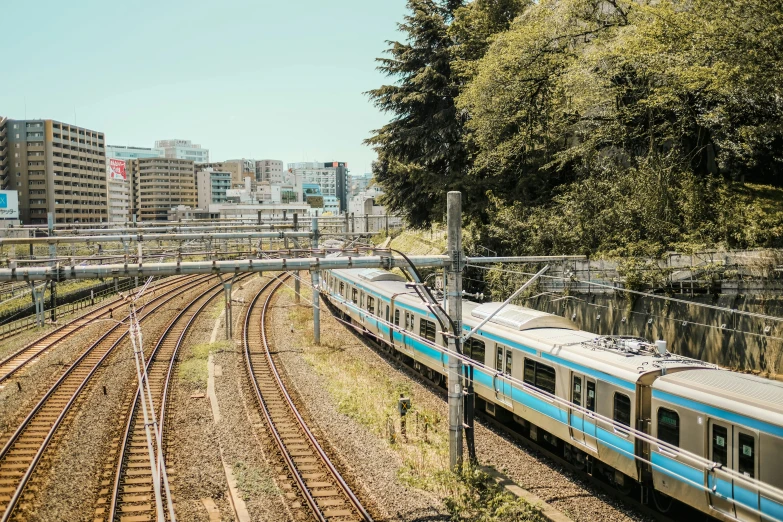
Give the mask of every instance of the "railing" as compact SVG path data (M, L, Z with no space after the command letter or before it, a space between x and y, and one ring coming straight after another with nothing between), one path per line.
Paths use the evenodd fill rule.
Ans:
M90 307L111 297L119 291L124 291L135 287L135 280L130 278L118 283L117 287L108 288L92 294L81 299L57 306L55 310L57 316L74 313L80 310ZM32 329L37 326L37 321L34 313L33 314L23 318L0 326L0 340L5 339L22 331ZM47 314L51 313L51 309L46 309Z

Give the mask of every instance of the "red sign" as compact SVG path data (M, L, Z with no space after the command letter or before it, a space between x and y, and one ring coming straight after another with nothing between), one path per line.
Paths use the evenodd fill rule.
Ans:
M109 178L115 180L127 180L126 172L126 168L125 161L118 159L110 159L109 161L110 163Z

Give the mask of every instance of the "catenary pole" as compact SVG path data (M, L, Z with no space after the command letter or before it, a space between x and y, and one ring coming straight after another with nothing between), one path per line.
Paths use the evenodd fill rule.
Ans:
M462 271L464 260L461 235L462 219L461 192L456 191L449 191L447 197L447 253L449 260L446 269L447 312L451 320L452 326L452 331L448 338L448 348L450 353L462 353L461 339L462 321ZM459 471L462 465L463 457L463 413L462 362L460 358L449 356L448 361L448 396L449 418L449 462L451 471Z

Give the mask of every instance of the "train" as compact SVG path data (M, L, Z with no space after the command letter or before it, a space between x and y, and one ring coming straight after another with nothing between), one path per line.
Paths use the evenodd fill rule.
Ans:
M502 308L463 345L463 354L477 363L473 371L476 407L497 418L516 422L530 439L559 450L567 460L593 474L600 473L622 491L640 491L643 499L666 511L674 498L718 520L741 521L783 520L783 501L778 493L783 487L783 384L756 376L734 372L669 352L663 342L651 343L639 338L599 335L579 329L569 318L510 304ZM322 271L321 296L345 320L380 341L385 348L438 384L443 382L448 368L448 354L432 345L447 346L438 318L400 274L381 269L338 269ZM480 303L465 299L463 303L463 327L467 333L502 306L498 302ZM712 464L694 462L694 453ZM516 385L508 380L509 376L525 385Z

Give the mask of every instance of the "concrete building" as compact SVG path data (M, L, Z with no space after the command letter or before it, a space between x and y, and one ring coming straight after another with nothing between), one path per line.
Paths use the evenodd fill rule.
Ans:
M0 180L4 190L18 190L20 213L20 220L25 224L46 224L48 212L52 212L56 223L93 223L104 222L108 220L105 140L103 133L52 120L22 120L0 119Z
M256 180L256 175L255 160L242 158L244 159L235 159L222 162L227 171L231 171L234 176L232 180L235 185L244 184L244 178L249 177L254 180ZM236 175L237 171L239 173L238 178Z
M298 162L288 164L289 171L301 177L303 183L315 183L320 185L323 196L334 196L339 200L340 212L346 212L348 209L348 191L349 191L347 162L330 162L326 163L316 162Z
M167 220L170 209L178 206L195 207L197 203L194 163L188 160L169 158L140 158L127 161L131 190L132 213L136 214L138 221L148 221Z
M275 160L265 159L256 161L255 166L256 180L260 182L264 181L268 181L274 184L283 184L283 176L284 168L282 160Z
M228 172L231 174L232 183L232 187L239 188L244 186L244 169L242 163L233 161L224 162L198 163L195 166L196 172L211 169L215 171ZM252 178L256 177L253 173Z
M227 193L231 188L232 182L231 173L227 172L214 171L210 169L196 173L197 203L199 209L207 209L210 204L227 202Z
M118 160L124 162L131 159L157 157L165 157L165 149L143 147L112 145L106 145L106 151L107 193L108 219L110 223L121 224L131 220L131 208L130 183L127 177L127 165L112 165L112 160ZM125 176L120 175L125 168Z
M384 206L379 205L376 198L383 195L383 191L377 186L373 186L352 197L349 204L349 212L358 215L370 214L371 215L381 215L386 213L386 210Z
M189 140L184 140L175 139L171 140L159 140L155 142L155 148L160 148L164 150L164 158L184 159L199 163L209 163L209 150L201 147L201 145L194 144Z
M155 157L165 157L165 149L159 148L140 147L115 145L106 145L106 157L109 158L127 160L131 159Z

